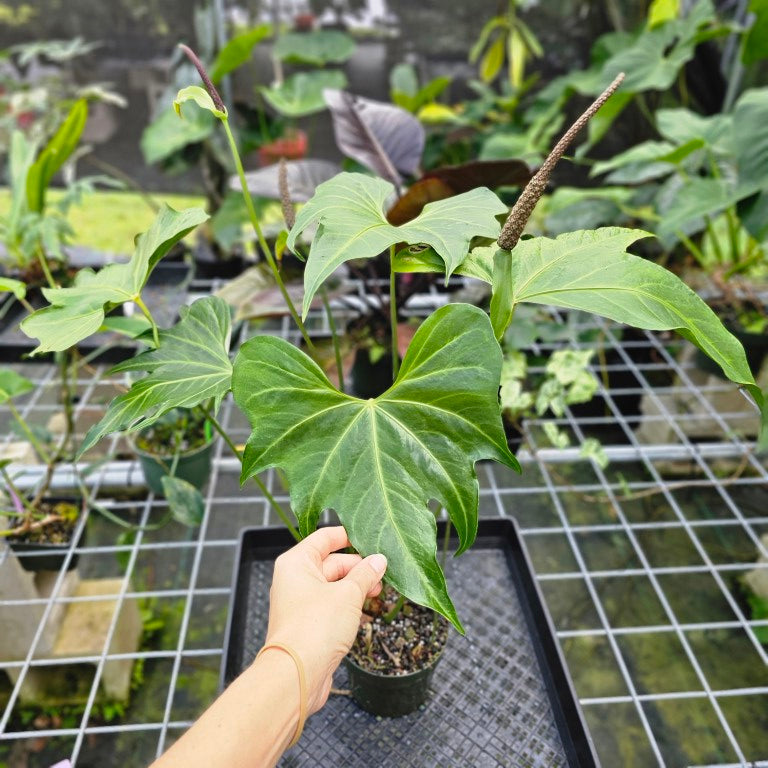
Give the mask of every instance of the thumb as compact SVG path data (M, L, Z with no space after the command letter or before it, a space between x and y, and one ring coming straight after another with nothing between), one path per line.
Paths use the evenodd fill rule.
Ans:
M365 558L355 565L342 581L355 583L359 587L362 598L361 603L365 598L378 584L386 571L387 563L386 557L381 554L374 554Z

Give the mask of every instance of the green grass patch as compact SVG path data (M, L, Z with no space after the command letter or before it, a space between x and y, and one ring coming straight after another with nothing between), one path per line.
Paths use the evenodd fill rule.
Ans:
M82 204L71 209L69 219L74 231L72 243L108 253L129 254L133 252L134 237L148 228L155 217L155 213L138 193L106 190L85 196ZM150 195L157 204L165 203L177 210L194 206L205 207L205 201L202 196L156 193ZM0 216L6 215L10 206L10 194L8 189L0 189ZM55 203L62 193L58 190L51 190L49 199L50 203Z

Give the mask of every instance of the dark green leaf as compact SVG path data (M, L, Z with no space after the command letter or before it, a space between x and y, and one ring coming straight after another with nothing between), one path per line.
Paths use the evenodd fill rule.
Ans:
M744 37L742 51L742 60L745 65L749 66L768 56L768 0L750 0L749 9L750 13L755 15L752 26Z
M499 248L495 253L493 259L493 292L490 305L490 318L496 339L501 341L507 328L511 322L514 311L514 303L512 299L513 288L511 262L514 257L511 252Z
M363 555L382 551L388 558L387 577L402 594L443 614L461 629L436 557L436 524L427 502L434 498L445 507L457 531L462 551L469 547L476 536L478 491L474 462L489 457L517 469L519 465L508 450L501 423L498 399L501 353L486 315L479 308L453 303L434 312L414 335L395 384L377 399L360 400L336 391L316 363L284 339L262 336L245 342L234 364L233 391L237 403L249 419L253 430L245 450L242 480L273 466L284 468L302 533L312 531L323 509L333 508L346 528L353 546Z
M738 100L733 111L733 137L738 173L738 185L742 195L768 189L768 123L768 88L746 90Z
M88 116L88 109L87 102L83 99L79 99L73 106L63 122L49 142L29 169L26 181L27 204L30 211L42 212L45 206L45 200L47 189L55 174L69 158L77 147Z
M293 249L300 233L315 221L319 225L311 247L304 274L305 291L303 311L306 316L314 295L325 279L344 262L350 259L372 258L396 243L426 243L432 246L443 259L446 275L450 275L466 256L471 238L475 236L496 238L501 228L495 216L506 212L507 208L489 189L481 188L444 200L428 204L417 218L399 227L389 225L384 212L385 201L393 194L393 186L386 181L359 174L343 173L319 186L315 195L299 212L288 241L288 248Z
M676 147L673 143L664 141L645 141L630 148L606 160L597 162L592 168L590 175L596 176L621 167L638 164L645 164L666 162L665 158L675 151ZM668 173L674 170L670 163L667 167Z
M255 46L271 33L271 25L263 24L233 36L219 52L211 68L210 76L213 83L217 84L222 78L250 60Z
M653 29L645 30L628 46L611 57L602 68L602 87L612 80L619 72L626 72L626 78L620 89L635 93L648 90L666 90L673 85L681 68L692 59L697 45L714 36L726 33L727 29L717 25L715 12L711 0L700 0L684 18L669 21Z
M395 256L394 267L396 272L407 273L432 273L445 274L445 262L431 247L419 246L412 246L399 250ZM496 245L475 247L456 269L454 273L481 280L492 285L494 255L498 249Z
M723 152L727 149L724 142L730 139L733 129L733 118L726 114L719 114L708 116L703 116L684 108L660 109L656 111L656 120L659 133L666 139L679 147L693 140L699 139L712 148Z
M681 183L669 204L663 205L663 215L660 219L656 234L667 247L675 243L680 232L688 235L702 230L705 226L705 217L715 215L736 202L737 196L729 183L721 179L696 177Z
M202 522L204 515L205 503L200 491L187 481L173 476L166 475L161 478L164 495L168 503L172 517L178 522L189 527L196 527Z
M158 348L143 353L116 366L112 372L145 372L149 374L134 383L128 392L120 395L111 402L104 417L90 429L80 449L81 455L107 434L117 431L144 429L175 408L192 408L213 399L214 412L230 388L232 369L228 354L231 328L229 307L223 299L208 296L180 309L180 320L170 329L160 331Z

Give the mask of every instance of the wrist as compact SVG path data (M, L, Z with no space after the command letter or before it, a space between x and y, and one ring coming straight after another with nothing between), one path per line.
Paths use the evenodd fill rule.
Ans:
M290 644L269 641L262 647L251 666L253 677L260 681L265 677L274 679L272 684L278 686L279 694L283 701L292 702L288 710L291 714L290 718L282 721L284 725L280 740L284 742L283 749L294 745L300 739L308 713L308 692L306 672L302 659ZM287 728L287 741L285 738Z

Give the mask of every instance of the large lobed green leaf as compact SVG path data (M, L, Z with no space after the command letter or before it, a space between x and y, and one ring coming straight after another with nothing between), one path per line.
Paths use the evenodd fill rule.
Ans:
M137 299L156 263L183 237L209 217L202 209L192 208L179 212L164 205L149 230L138 237L135 252L128 263L106 265L97 272L87 269L79 270L72 287L43 289L43 294L51 305L29 315L21 324L22 330L30 337L39 339L40 343L33 354L68 349L99 330L107 312L124 303Z
M88 431L79 453L84 453L106 435L116 431L143 429L174 408L191 408L212 399L215 411L231 386L232 366L228 357L231 328L229 307L224 300L213 296L208 296L180 309L180 320L171 329L159 331L159 348L143 353L114 367L111 372L140 371L149 374L134 383L128 392L120 395L111 402L104 417Z
M446 508L460 539L459 553L471 545L477 530L478 483L473 465L480 459L494 459L519 470L507 446L500 417L498 394L502 357L487 317L478 307L455 303L435 311L415 334L393 387L376 399L360 400L337 391L310 357L282 339L263 336L247 341L234 364L233 391L236 402L251 422L252 433L245 449L242 480L273 466L282 467L288 477L292 503L304 535L313 530L323 509L335 509L354 546L363 556L380 551L388 557L387 577L402 594L445 615L462 631L436 556L436 523L427 503L434 499Z
M617 322L649 330L674 330L693 343L718 364L729 379L748 390L760 409L762 417L760 447L768 447L768 405L749 368L742 345L724 326L704 301L675 275L657 264L626 252L628 245L650 234L639 230L608 227L562 234L554 239L539 237L520 241L510 255L504 251L498 259L496 246L476 247L455 271L491 284L496 298L492 303L494 330L500 335L519 303L532 303L576 309L604 316ZM396 258L396 270L406 272L441 272L439 260L431 248L417 253L404 248ZM499 268L502 263L509 267L505 272ZM508 310L501 306L502 300L509 304Z
M626 72L626 78L621 87L623 91L638 92L649 90L666 90L674 83L681 68L694 57L696 46L713 37L728 34L728 28L718 24L712 0L699 0L688 12L684 18L671 19L660 25L644 31L626 44L606 61L602 69L603 83L609 82L620 72Z
M390 225L384 212L385 203L394 193L394 186L386 181L361 174L343 173L318 186L315 195L299 212L288 240L288 249L294 249L298 235L314 221L319 225L313 240L304 273L305 290L303 312L306 317L314 295L327 277L347 260L374 257L396 243L428 243L442 258L447 278L466 257L473 236L497 237L501 228L495 216L507 212L506 206L488 188L479 188L451 198L427 204L419 216L402 226Z
M270 34L272 29L270 24L262 24L253 28L235 35L222 47L211 67L210 77L213 83L217 84L224 77L246 63L251 59L255 46Z
M761 446L768 440L768 410L763 394L750 371L742 345L723 325L716 315L700 297L672 273L659 265L626 252L626 248L637 240L650 235L639 230L609 227L591 231L582 231L563 234L554 239L538 238L520 241L508 261L509 271L499 278L509 282L506 288L513 308L522 302L552 305L591 312L628 325L650 330L674 330L694 344L718 364L727 378L748 390L762 412ZM501 289L495 283L494 291Z

